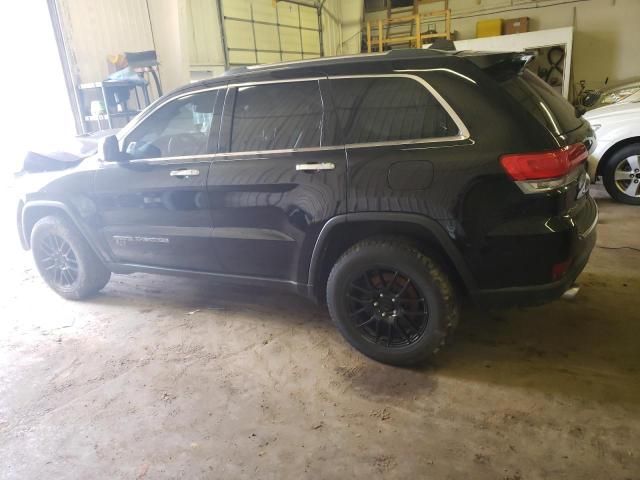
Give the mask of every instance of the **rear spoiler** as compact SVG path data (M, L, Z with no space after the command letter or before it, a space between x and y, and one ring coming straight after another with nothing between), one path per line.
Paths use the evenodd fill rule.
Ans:
M494 53L487 52L485 55L477 55L469 56L466 58L495 78L499 78L503 76L517 75L523 72L526 66L537 55L533 52Z

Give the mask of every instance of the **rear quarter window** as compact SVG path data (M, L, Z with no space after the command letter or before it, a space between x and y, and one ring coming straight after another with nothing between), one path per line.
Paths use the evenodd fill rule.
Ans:
M570 103L551 87L531 71L525 70L521 75L511 75L504 79L499 80L502 87L506 90L508 94L551 131L557 135L569 132L578 128L582 125L582 121L576 114L575 108Z
M365 77L363 78L343 78L331 79L331 86L336 112L345 143L350 144L426 139L456 136L460 134L458 127L436 98L420 83L414 79L405 77Z

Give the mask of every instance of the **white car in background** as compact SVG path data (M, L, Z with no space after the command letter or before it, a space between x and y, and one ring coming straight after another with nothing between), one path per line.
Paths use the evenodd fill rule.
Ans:
M634 103L620 103L607 106L588 111L584 116L591 124L596 134L597 144L596 148L589 158L589 173L592 179L602 177L604 185L607 191L615 200L629 204L640 205L640 102Z
M621 84L602 90L594 92L587 96L585 106L591 109L594 109L609 105L621 103L631 103L640 101L640 82L636 81L631 83Z

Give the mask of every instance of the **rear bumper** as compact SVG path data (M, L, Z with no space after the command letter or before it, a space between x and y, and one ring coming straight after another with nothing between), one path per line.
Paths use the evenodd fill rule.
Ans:
M597 209L595 217L589 228L580 233L576 232L576 237L571 257L571 265L563 277L556 281L546 284L484 290L479 290L473 295L475 302L482 306L502 308L517 306L535 306L550 302L559 298L570 288L574 285L575 281L585 267L595 246L597 236L596 227L598 220Z

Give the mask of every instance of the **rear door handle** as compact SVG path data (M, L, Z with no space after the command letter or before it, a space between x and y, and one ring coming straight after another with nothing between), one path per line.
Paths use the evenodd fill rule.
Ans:
M175 170L170 172L170 176L174 177L183 178L194 176L198 176L200 173L200 171L196 169L182 169L180 170Z
M312 171L327 170L331 170L335 169L335 164L331 162L325 162L321 163L314 163L296 164L296 171Z

